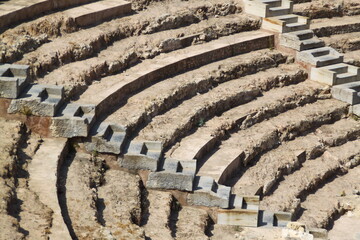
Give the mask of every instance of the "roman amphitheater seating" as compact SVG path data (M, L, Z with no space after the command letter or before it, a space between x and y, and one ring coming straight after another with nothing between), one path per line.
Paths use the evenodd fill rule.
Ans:
M34 178L31 185L44 203L54 199L45 199L45 190L55 194L57 183L56 175L62 166L62 150L66 149L68 142L79 152L69 158L83 162L99 154L116 163L116 168L141 175L140 193L134 195L150 198L155 203L159 198L169 205L151 215L146 226L156 226L158 216L166 224L175 208L175 196L180 196L185 208L216 209L216 224L255 227L286 227L287 223L298 218L300 205L308 201L300 198L319 188L315 181L323 183L342 170L342 162L346 165L345 169L353 174L349 165L358 154L358 124L348 117L348 111L360 116L359 102L359 68L344 62L344 54L328 45L320 37L320 29L311 29L309 18L293 14L294 2L286 0L244 0L245 18L262 17L262 23L253 28L203 37L203 33L193 32L179 34L176 30L185 27L210 31L207 25L201 27L202 18L181 26L167 27L173 22L157 21L158 27L150 30L147 25L127 36L114 30L120 36L102 35L87 48L75 47L64 55L71 56L62 61L59 53L45 48L56 48L51 41L34 50L39 55L26 55L27 59L38 59L39 65L19 65L24 60L0 66L0 96L5 103L8 118L20 115L44 117L50 120L49 135L29 169L33 175L38 175L39 179ZM117 20L127 15L126 22L142 12L133 13L130 2L110 0L64 2L59 6L54 1L20 2L15 10L11 2L0 5L0 9L13 9L4 16L21 15L13 22L22 22L46 12L67 8L62 13L75 21L80 33L92 35L88 30L95 29L94 36L103 30L102 22L113 19ZM74 81L64 86L48 76L54 77L58 71L65 70L69 66L82 77L91 70L90 78L76 83L76 75L65 76ZM122 58L108 60L106 55L116 51L123 42L126 53ZM54 149L54 155L40 172L41 158L45 158L45 149ZM151 36L161 37L161 47L152 52ZM40 179L50 175L51 184L44 186ZM310 182L307 186L304 181L295 181L303 176ZM55 223L64 231L65 226L57 219ZM52 205L51 209L59 215L60 209ZM4 21L0 27L7 27L11 23ZM87 54L74 57L83 49ZM151 203L148 211L157 211ZM306 211L302 219L311 219ZM102 63L96 63L98 57L103 59ZM129 45L139 39L138 45ZM52 66L50 59L57 59ZM78 44L71 41L68 46ZM87 201L92 202L85 196L81 196ZM131 213L128 218L135 219ZM72 186L75 193L78 188Z

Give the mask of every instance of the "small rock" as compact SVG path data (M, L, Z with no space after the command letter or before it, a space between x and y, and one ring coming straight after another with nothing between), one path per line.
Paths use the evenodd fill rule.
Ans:
M306 228L306 225L302 223L298 222L290 222L287 224L287 228L290 229L301 232L305 232Z

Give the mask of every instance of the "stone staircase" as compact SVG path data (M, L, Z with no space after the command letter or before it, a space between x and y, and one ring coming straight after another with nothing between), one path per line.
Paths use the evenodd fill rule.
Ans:
M315 36L313 31L309 29L305 29L307 30L303 30L286 33L283 33L280 40L280 44L283 46L294 49L299 52L302 51L310 49L323 47L325 46L324 42L319 39Z
M331 47L325 47L325 43L316 37L310 28L310 24L307 18L292 14L292 1L286 0L245 0L245 10L247 13L263 17L262 28L268 30L280 33L279 38L279 45L288 49L295 50L296 54L296 60L304 64L310 71L310 79L316 81L327 84L331 86L345 84L344 86L335 87L332 91L334 99L335 98L343 101L343 97L339 97L340 88L343 96L347 91L351 95L358 88L353 88L354 84L345 85L360 80L359 68L344 63L344 56ZM355 115L360 115L359 107L354 107L350 109ZM342 90L347 88L350 90ZM355 103L347 102L351 104Z

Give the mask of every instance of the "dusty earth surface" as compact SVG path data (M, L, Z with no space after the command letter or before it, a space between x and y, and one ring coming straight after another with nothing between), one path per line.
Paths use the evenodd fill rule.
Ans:
M212 176L221 183L232 187L235 194L261 195L260 209L292 212L294 221L304 222L308 227L326 228L329 232L328 239L359 239L360 213L360 125L358 117L348 114L348 106L331 98L329 87L308 80L308 72L295 62L293 55L270 48L208 62L196 68L186 67L175 75L168 72L160 79L124 95L122 101L111 104L101 117L127 127L130 140L158 140L164 143L164 156L182 159L195 159L199 162L197 173ZM30 79L33 83L64 85L67 99L74 102L84 99L99 101L109 82L118 82L130 75L138 75L162 59L206 48L216 40L230 38L240 33L251 35L259 30L261 18L244 14L242 1L206 0L131 0L133 12L125 16L80 28L62 9L45 13L13 26L0 33L0 63L30 64ZM58 179L56 184L58 204L69 239L179 239L222 239L285 239L282 228L247 228L217 224L212 209L183 205L183 199L173 192L147 189L143 174L120 168L117 156L85 152L80 141L72 139L69 143L56 174ZM0 239L49 239L60 230L54 226L54 209L44 204L29 182L33 177L28 168L39 151L47 148L46 141L22 123L14 120L6 120L0 115ZM311 18L311 29L327 44L345 55L345 62L360 66L360 4L358 0L296 0L293 12ZM233 165L239 166L236 170L231 170ZM64 151L59 144L57 151Z

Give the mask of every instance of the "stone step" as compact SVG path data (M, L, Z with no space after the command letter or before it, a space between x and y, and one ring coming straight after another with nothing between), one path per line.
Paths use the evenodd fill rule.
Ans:
M310 22L308 18L292 14L287 14L289 15L276 16L274 17L264 18L262 24L262 28L268 30L283 33L303 31L304 30L309 29L309 26Z
M297 202L300 196L303 198L311 192L323 186L322 184L335 175L351 164L352 159L360 154L360 140L357 139L346 143L340 146L328 149L322 156L311 161L304 162L299 170L287 176L283 180L272 194L263 198L262 205L264 208L272 210L281 211L285 210L290 211L295 213L299 210ZM354 161L355 167L360 161ZM301 182L297 180L301 178Z
M70 103L63 106L58 112L53 119L51 127L52 132L53 136L70 138L75 137L87 137L90 129L95 122L95 106L93 105L78 104L74 103Z
M325 46L325 43L321 40L314 36L313 32L310 30L305 30L303 31L298 31L287 33L282 34L280 37L280 45L290 48L297 50L295 51L300 51L307 50L315 48L321 48Z
M211 176L220 183L223 184L232 178L236 176L237 172L241 170L243 165L247 165L260 154L266 151L270 150L279 145L282 141L291 139L303 132L341 118L347 111L347 105L337 100L330 99L328 100L323 100L301 107L288 111L266 121L262 122L242 131L231 134L230 138L222 143L217 151L204 159L201 159L200 162L204 162L199 170L198 175L203 176Z
M162 166L159 171L149 173L148 179L146 185L147 188L162 189L173 189L183 191L193 191L193 183L196 171L196 160L178 160L169 158L165 158Z
M274 89L264 93L262 97L260 97L253 101L231 109L225 112L220 116L207 121L205 125L201 127L194 133L182 139L179 146L174 146L166 155L176 158L185 157L190 159L194 158L199 160L216 147L217 143L223 138L225 132L234 130L238 128L247 128L262 120L291 109L297 106L297 102L300 105L314 101L319 93L321 85L315 82L306 82L278 89Z
M301 45L299 49L299 51L300 51L316 48L320 48L325 46L325 43L321 40L317 38L312 38L310 39L301 41Z
M109 108L114 107L114 103L120 103L127 94L148 86L163 79L188 70L202 66L209 63L251 51L268 47L272 40L273 35L265 32L257 31L251 34L247 33L242 33L233 35L216 40L209 43L193 46L164 55L158 57L147 61L132 68L125 73L108 78L102 79L99 84L90 85L86 91L80 97L77 103L91 103L96 105L97 109L97 114L101 114L109 111ZM251 41L253 48L248 48ZM119 77L123 80L118 82Z
M252 14L257 16L266 18L267 17L271 17L275 16L291 14L293 10L293 2L288 0L276 1L265 1L265 2L261 0L246 0L244 1L245 7L245 12L249 14Z
M126 153L119 159L120 166L128 169L132 169L139 170L139 169L150 170L154 172L158 170L159 160L161 156L162 152L162 143L154 141L131 141Z
M21 62L30 65L33 77L41 78L53 70L62 66L69 70L74 67L79 70L71 69L76 73L86 67L82 63L87 65L88 72L83 76L73 75L60 71L46 79L37 79L43 83L62 84L88 86L90 79L85 77L89 75L97 80L103 77L104 67L112 74L118 73L128 68L140 60L152 58L170 48L179 48L180 43L186 45L192 45L191 39L196 34L206 35L206 42L196 38L195 43L205 43L221 36L234 34L243 31L258 30L260 19L256 18L250 19L243 14L239 13L234 14L237 7L221 3L227 10L221 17L222 21L217 21L212 7L208 8L208 2L204 0L198 0L193 8L183 2L175 9L172 2L164 2L163 10L167 15L166 19L180 19L176 21L162 21L163 17L158 14L157 6L148 6L142 14L132 14L123 18L119 18L77 31L78 29L67 25L63 28L57 29L63 33L61 37L46 42L47 36L39 35L43 39L40 43L37 37L22 39L20 43L26 45L26 49L11 45L6 49L3 61L13 61L22 57ZM203 14L207 15L207 19L199 18L197 12L200 7L204 10ZM25 31L32 31L32 22L26 24ZM66 64L78 61L78 65L67 68ZM14 35L21 34L22 29L13 29ZM227 26L231 23L232 28L225 32L221 30ZM153 45L160 44L162 37L168 40L158 47ZM210 36L207 32L209 27L215 29ZM68 20L60 18L58 24ZM9 33L9 41L15 38ZM79 80L74 84L73 77ZM52 33L51 28L45 31ZM134 41L137 47L133 48ZM112 61L108 58L117 58ZM81 61L85 59L90 61ZM180 37L185 34L184 38ZM52 54L57 51L56 55Z
M102 0L96 2L73 8L64 12L65 15L73 19L78 27L82 27L102 22L109 19L117 17L122 16L131 12L132 11L130 2L119 0Z
M352 33L346 33L337 35L333 35L329 37L324 37L320 38L325 42L326 45L331 47L342 53L353 52L360 49L360 32L356 32Z
M105 122L101 122L94 125L89 133L91 138L89 142L85 142L85 147L87 151L92 152L109 153L120 154L123 145L126 137L126 128L119 125Z
M233 185L233 193L240 195L252 195L250 194L266 195L270 194L274 187L276 187L278 183L284 175L289 175L294 171L300 167L302 163L308 160L313 159L321 155L329 148L341 145L360 136L360 126L357 121L350 119L343 119L331 124L324 125L318 128L313 132L304 136L299 137L294 140L284 143L277 148L262 155L254 166L249 167Z
M297 23L298 23L299 16L294 14L290 14L286 15L282 15L275 18L285 22L286 24Z
M353 83L341 84L333 87L331 91L333 97L337 99L345 102L349 104L354 105L360 104L360 98L359 94L360 88L360 82L351 82Z
M94 2L95 0L65 0L60 1L52 0L30 0L28 1L10 1L0 6L0 28L5 28L11 24L18 23L24 21L28 19L32 19L39 16L45 12L47 12L69 7L75 6L81 4L85 4L90 2Z
M18 97L21 93L21 92L27 88L29 83L28 84L29 66L27 65L4 64L0 66L0 98L11 98L13 99Z
M306 29L308 30L304 30L291 32L291 35L289 36L293 36L300 40L305 40L310 39L314 37L314 32L310 29Z
M64 39L61 44L47 43L54 48L47 48L40 62L32 66L33 73L38 76L37 80L39 83L56 84L62 84L68 91L65 92L68 98L75 99L82 93L84 88L95 82L108 76L114 75L129 69L135 64L140 62L144 59L151 59L163 53L167 53L194 45L204 44L212 40L218 39L224 35L230 35L246 30L254 30L258 29L260 20L247 18L244 14L231 14L228 16L222 16L220 23L217 18L212 18L179 28L166 30L162 29L151 34L144 34L133 36L125 30L125 26L120 30L125 33L114 32L116 33L104 32L97 38L92 34L90 39L85 39L86 56L77 54L77 49L69 42ZM67 51L66 55L71 55L69 63L62 65L62 56L64 51ZM51 52L55 50L60 52L52 58L46 52ZM77 39L82 37L78 32L70 35ZM230 23L233 27L225 32L221 30L227 27ZM207 32L210 27L215 30L210 36ZM102 25L92 28L94 32L102 32L96 30ZM206 35L206 41L203 41L198 37ZM143 52L144 47L152 50L151 51ZM106 37L111 33L112 36L111 41ZM116 25L115 21L103 24L109 24ZM137 42L137 47L133 48L134 42ZM183 10L177 14L183 16ZM134 18L137 16L132 15L127 18ZM101 41L103 38L108 39L106 42ZM167 28L171 28L167 24L163 23ZM130 25L130 20L124 22ZM126 38L122 37L124 34L129 36ZM85 30L90 32L90 28ZM67 48L62 47L66 44ZM191 8L185 11L191 11ZM115 27L111 30L115 31ZM76 79L79 81L72 81Z
M231 194L230 199L229 208L232 209L242 209L255 210L259 210L260 204L260 197L255 195L239 195Z
M259 196L241 196L232 194L230 198L230 202L229 209L219 209L217 217L217 223L221 225L233 225L251 227L258 227L259 223L259 208L260 200Z
M321 48L313 49L300 52L297 52L297 53L296 57L298 61L304 62L312 65L316 67L321 67L335 64L344 62L343 61L343 56L334 49L329 47L323 47Z
M359 16L344 16L340 17L336 17L319 19L313 19L311 25L311 29L315 32L316 36L321 37L328 37L332 35L342 34L347 33L356 32L360 31L360 24L358 20Z
M281 6L279 7L270 7L269 10L269 16L271 17L285 15L290 14L292 13L292 9L287 7L283 7Z
M275 88L300 82L305 80L305 76L297 69L293 71L288 71L286 76L279 72L279 69L270 69L253 75L245 76L244 78L236 79L220 84L204 94L199 94L190 99L183 101L182 103L161 115L155 116L149 124L141 130L135 139L140 140L151 140L162 141L165 149L177 142L179 138L184 136L193 129L204 124L205 119L218 115L227 110L255 99L268 90ZM286 65L280 69L287 69Z
M333 221L337 219L339 215L348 212L345 210L354 207L358 201L358 196L354 195L353 191L360 188L359 178L360 170L359 166L347 171L346 174L338 175L331 181L327 182L320 188L310 194L301 203L301 207L305 210L297 221L304 222L308 227L326 228L332 225Z
M218 209L217 222L218 225L231 225L247 227L258 227L258 218L259 212L258 210L238 209Z
M13 99L8 109L8 113L21 113L26 115L49 116L55 116L64 101L64 88L61 86L35 84L30 86L27 91L23 91L23 92L17 99Z
M239 103L235 101L230 101L230 97L238 95L246 91L239 91L235 85L242 86L265 74L256 72L254 65L263 70L273 67L273 70L266 70L269 75L256 81L257 86L268 87L273 85L277 82L275 73L279 71L274 68L285 61L285 57L275 50L270 53L266 50L257 51L229 58L209 64L204 66L175 76L154 84L138 93L131 96L123 106L107 117L106 121L119 123L127 127L130 136L135 131L146 124L153 126L162 119L166 119L166 123L162 122L160 126L155 126L156 130L151 130L147 136L152 140L166 140L167 144L174 141L188 132L182 129L194 127L199 123L201 117L209 116L242 102L242 98L239 99ZM289 78L285 78L281 85L296 81L297 78L300 81L306 78L305 72L299 72L296 66L290 65L285 65L280 68L289 73ZM225 101L228 103L217 105L216 112L214 107L218 101ZM207 112L202 108L206 102L209 103ZM183 111L189 112L180 117L179 114ZM193 159L181 156L177 159ZM242 78L238 80L233 80L238 77ZM195 119L192 121L188 121L189 118ZM199 113L194 109L200 109ZM270 81L270 76L274 77ZM269 76L269 80L265 81Z
M288 32L297 31L309 29L309 26L305 23L289 23L287 24L286 25L287 30L288 28Z
M281 0L261 0L261 2L267 5L269 5L269 7L277 7L281 6L282 2Z
M291 222L292 215L290 214L292 213L282 212L274 212L266 210L260 210L259 213L259 222L258 226L261 227L286 227L289 222Z
M316 81L322 82L332 86L332 85L336 85L349 83L354 82L360 80L360 69L357 67L342 63L337 63L339 64L335 64L322 67L318 68L312 68L311 71L310 79Z
M193 193L188 194L187 200L188 204L193 205L199 206L216 207L225 208L229 208L229 204L231 192L231 188L217 183L215 181L212 177L202 176L196 176L194 180L194 184Z

